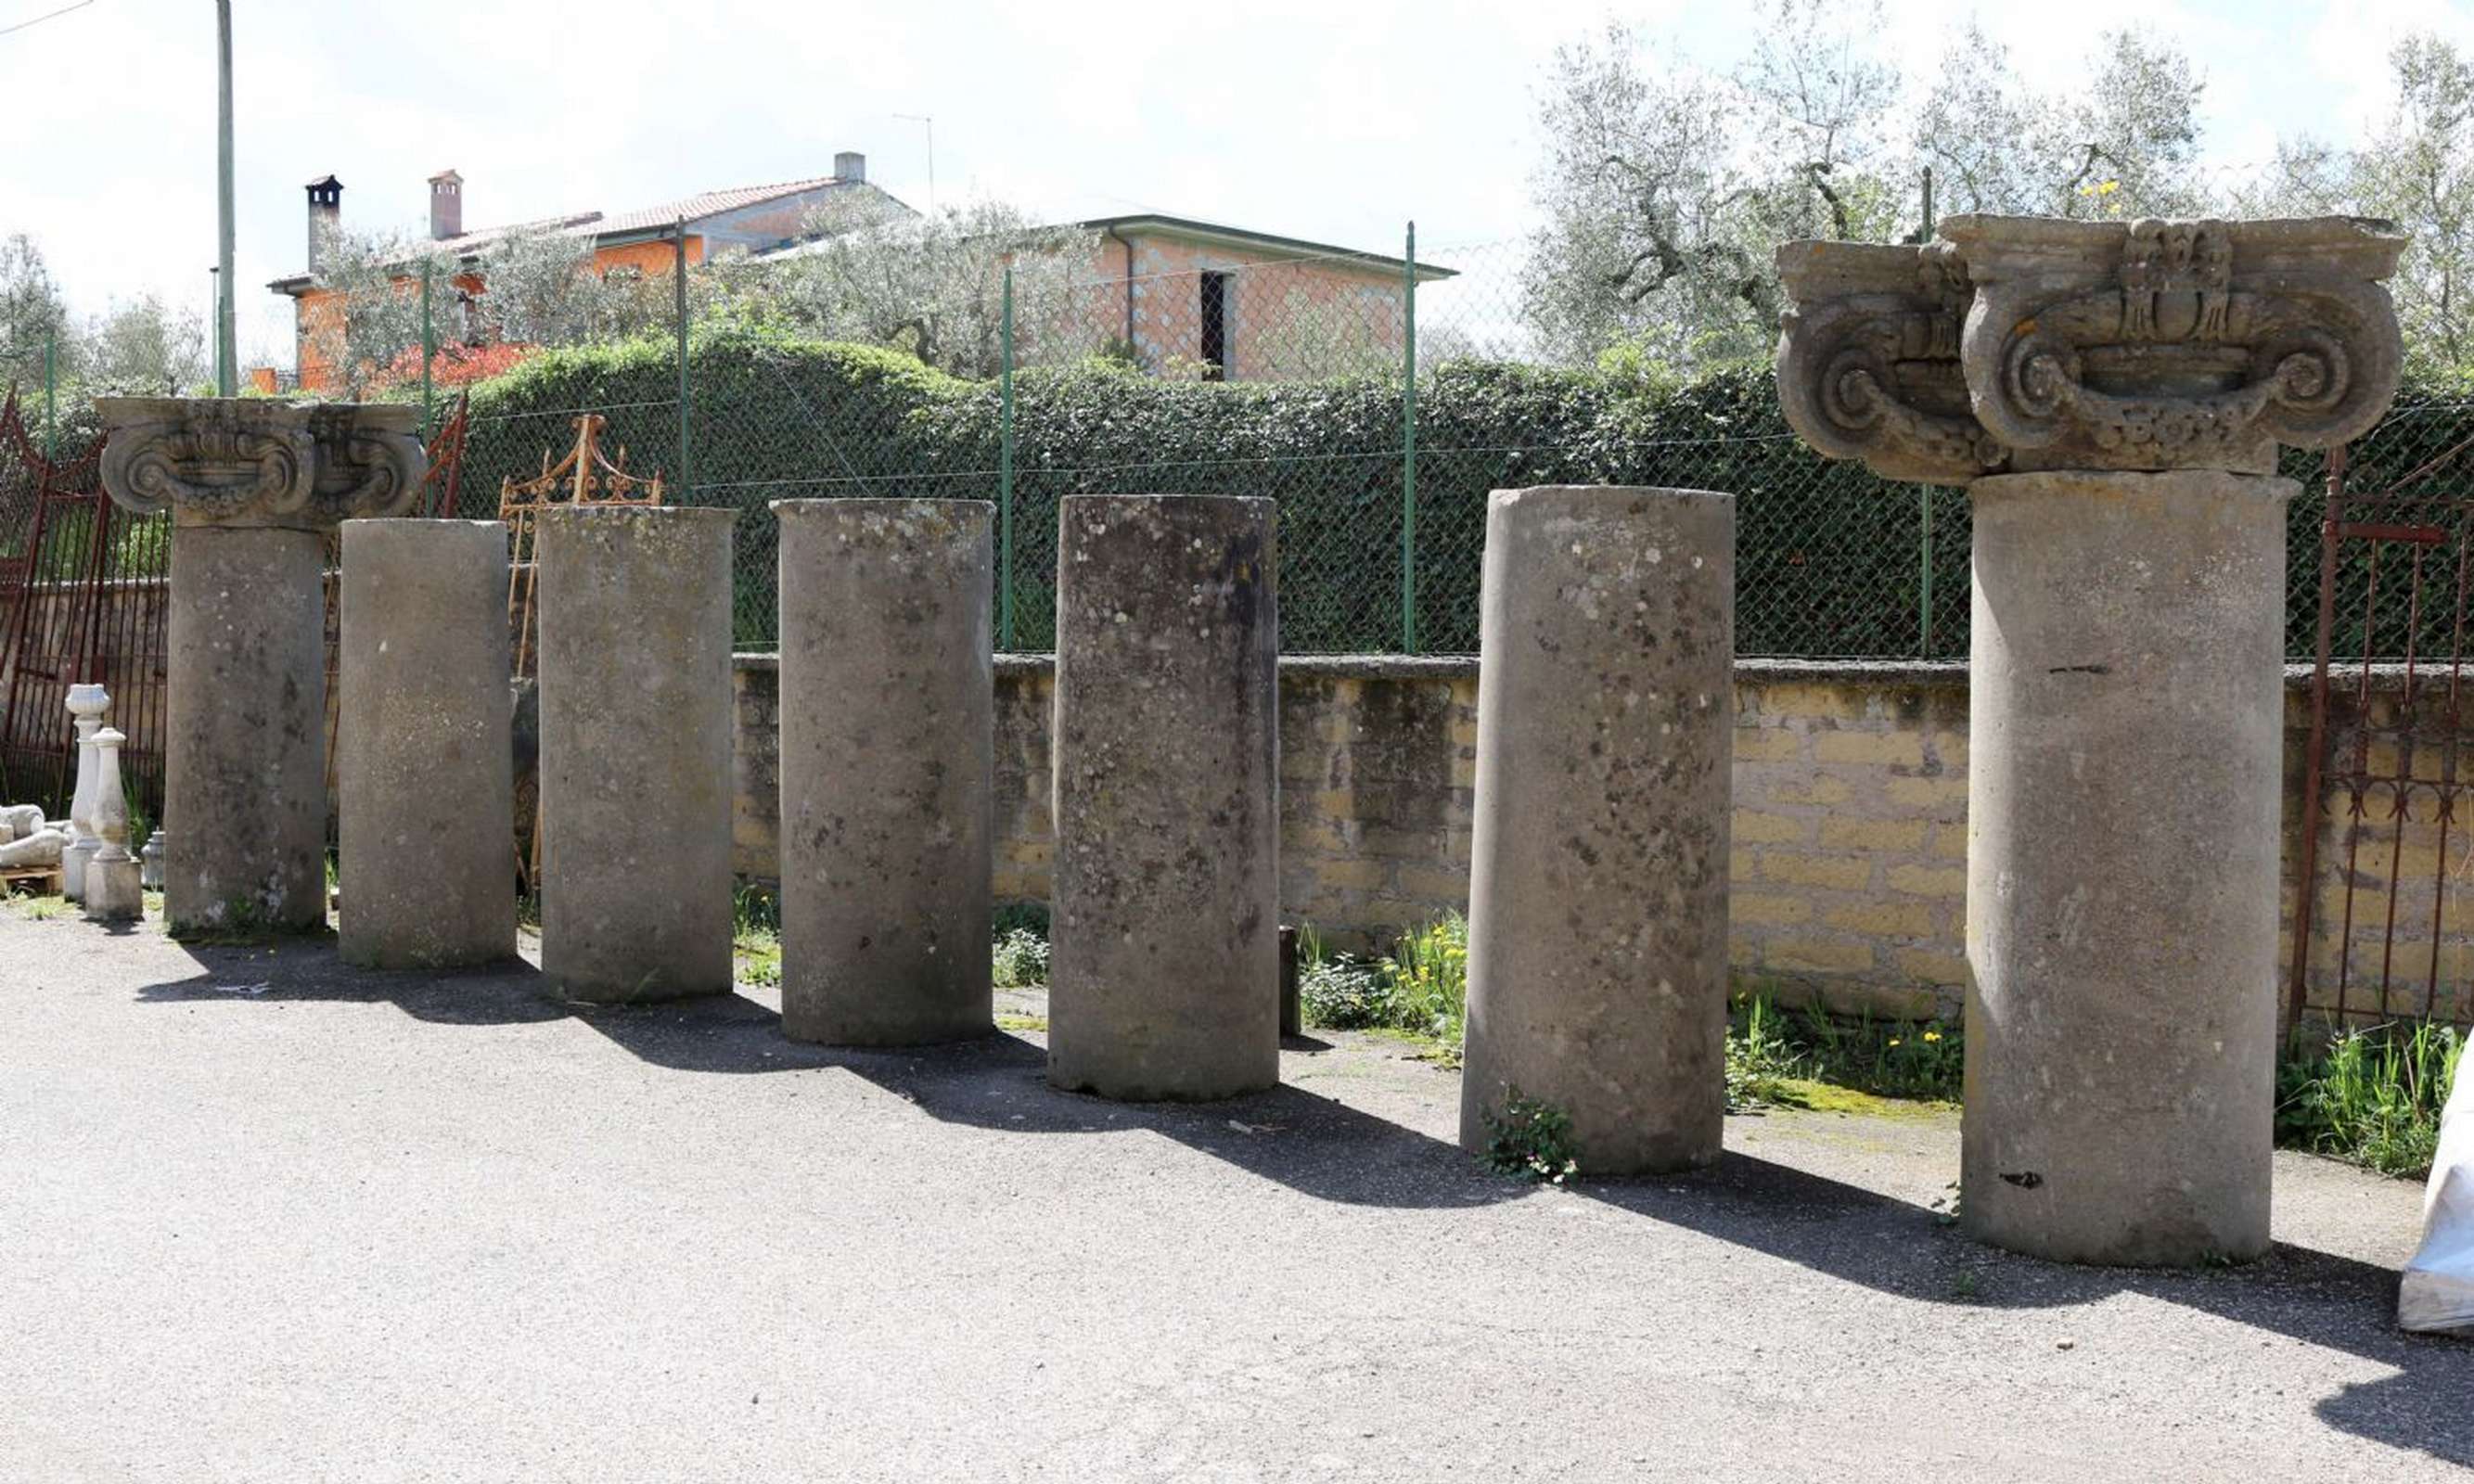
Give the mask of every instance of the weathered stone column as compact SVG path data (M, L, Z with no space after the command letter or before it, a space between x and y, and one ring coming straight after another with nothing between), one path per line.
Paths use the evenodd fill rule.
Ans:
M1804 243L1781 250L1781 271L1796 303L1782 342L1780 382L1788 420L1817 448L1893 476L1969 485L1974 510L1964 1225L1982 1239L2043 1257L2119 1264L2181 1264L2261 1255L2268 1247L2277 951L2286 481L2271 476L2278 444L2329 447L2366 431L2389 403L2400 359L2397 328L2384 288L2404 240L2360 219L2108 223L1957 216L1924 249Z
M1462 1146L1477 1152L1515 1093L1568 1114L1581 1170L1613 1176L1672 1170L1713 1160L1721 1148L1728 978L1728 865L1732 743L1734 499L1707 491L1611 487L1551 487L1495 492L1490 500L1484 570Z
M99 399L109 435L100 473L113 500L141 514L172 510L166 812L181 827L166 867L166 914L173 933L246 929L295 931L322 926L326 917L324 535L348 517L399 511L418 493L424 463L411 406L338 404L302 406L258 400Z
M62 853L62 894L66 901L83 901L85 868L102 843L92 822L97 803L96 790L97 751L94 740L109 703L108 692L99 683L71 684L64 702L73 718L75 768L69 817L69 841Z
M780 529L780 778L783 1031L793 1039L842 1045L911 1045L992 1034L990 897L993 828L993 504L973 499L844 499L775 501Z
M728 992L732 985L731 761L732 511L718 508L572 506L543 511L538 534L544 971L570 998L622 1003Z
M2287 501L2298 486L2278 477L2192 472L2018 474L1975 481L1967 938L1971 975L1961 1210L1968 1229L2003 1247L2069 1260L2140 1264L2260 1255L2268 1248L2275 1042Z
M1071 497L1062 501L1058 557L1053 810L1055 824L1049 1076L1054 1085L1123 1099L1215 1099L1269 1087L1278 1080L1275 516L1271 499L1164 495Z
M341 954L346 962L372 968L449 968L488 963L516 956L517 923L507 604L508 537L501 523L433 520L354 520L343 523L337 762Z

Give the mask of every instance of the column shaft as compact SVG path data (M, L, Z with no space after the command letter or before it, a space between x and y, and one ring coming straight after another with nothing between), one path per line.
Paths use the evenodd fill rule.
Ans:
M821 499L780 502L780 791L784 1032L793 1039L846 1045L908 1045L958 1039L993 1033L990 928L993 820L992 504L953 499Z
M327 912L323 538L315 531L263 527L176 525L173 530L168 658L166 815L178 825L166 872L166 915L175 936L212 931L302 931L323 926Z
M1220 497L1094 496L1067 498L1060 514L1054 760L1056 853L1054 876L1050 1080L1058 1086L1125 1099L1206 1099L1231 1096L1274 1084L1278 1072L1275 540L1272 500Z
M350 963L376 968L447 968L512 959L517 946L507 619L507 535L501 523L430 520L354 520L342 524L342 592L337 752L341 955Z
M617 1003L726 992L732 985L731 754L732 519L729 509L600 506L544 511L538 536L544 973L572 998Z
M1975 482L1968 912L1969 995L1963 1162L1964 1226L1993 1244L2055 1259L2121 1264L2180 1264L2260 1255L2268 1245L2277 954L2286 504L2297 486L2274 477L2196 472L2014 474Z
M1589 1173L1632 1174L1707 1163L1719 1153L1724 1099L1732 725L1734 499L1714 492L1619 487L1553 487L1495 492L1490 503L1483 578L1480 684L1462 1144L1480 1151L1513 1090L1568 1114L1579 1165Z

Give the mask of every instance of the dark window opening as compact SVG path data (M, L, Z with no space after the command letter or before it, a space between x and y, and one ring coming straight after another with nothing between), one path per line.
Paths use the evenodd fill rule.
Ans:
M1227 361L1228 302L1231 275L1224 272L1205 272L1201 275L1200 320L1201 324L1200 355L1204 365L1203 379L1225 380Z

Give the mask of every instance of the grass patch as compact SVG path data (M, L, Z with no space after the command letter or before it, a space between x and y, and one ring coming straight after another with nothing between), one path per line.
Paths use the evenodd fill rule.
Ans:
M1044 1034L1048 1031L1049 1023L1047 1016L1022 1013L1001 1012L996 1017L996 1025L1001 1030L1008 1032L1027 1032Z
M2297 1034L2279 1066L2275 1137L2280 1146L2332 1156L2396 1178L2419 1178L2427 1174L2438 1145L2439 1114L2449 1095L2465 1041L2455 1028L2420 1023L2391 1023L2339 1032Z
M1304 1023L1320 1028L1397 1033L1428 1047L1423 1058L1459 1066L1466 1018L1467 923L1462 913L1452 912L1403 937L1389 956L1370 958L1330 952L1310 927L1299 933L1299 993Z
M734 978L740 983L757 986L777 986L781 981L780 912L778 898L762 887L747 885L740 887L734 894Z
M1781 1010L1764 992L1737 995L1731 1011L1726 1072L1730 1107L1776 1106L1843 1111L1880 1111L1890 1100L1955 1107L1963 1086L1963 1038L1957 1031L1932 1022L1841 1020L1811 1005L1797 1012Z

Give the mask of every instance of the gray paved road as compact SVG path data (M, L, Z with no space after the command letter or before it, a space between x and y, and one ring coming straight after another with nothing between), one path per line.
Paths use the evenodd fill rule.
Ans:
M1696 1179L1542 1192L1484 1175L1450 1148L1456 1083L1372 1038L1289 1052L1279 1092L1214 1108L1121 1107L1046 1090L1034 1035L920 1055L840 1055L788 1045L759 999L579 1015L546 1000L530 973L433 981L347 974L324 948L185 951L158 936L0 915L0 1480L1327 1479L2417 1479L2474 1459L2474 1347L2400 1337L2389 1326L2395 1266L2412 1243L2417 1191L2322 1162L2280 1156L2276 1256L2251 1270L2185 1277L2059 1269L1974 1248L1926 1208L1956 1174L1954 1124L1787 1115L1731 1119L1726 1163Z

